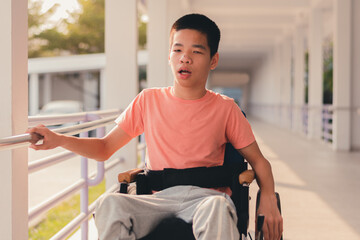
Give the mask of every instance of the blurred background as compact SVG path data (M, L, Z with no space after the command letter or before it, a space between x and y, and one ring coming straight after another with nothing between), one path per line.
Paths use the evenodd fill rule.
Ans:
M51 118L47 125L53 129L77 125L81 122L90 121L93 115L104 117L102 111L110 111L117 116L143 88L172 86L172 75L168 65L169 33L172 23L186 13L202 13L214 20L222 31L219 49L220 60L217 68L209 74L207 88L233 98L247 115L261 149L273 166L276 188L282 197L285 232L285 239L322 239L337 238L360 239L360 213L356 205L360 199L359 191L360 151L360 39L360 0L159 0L20 0L16 2L4 0L0 11L0 26L4 37L0 39L1 99L2 106L0 138L24 133L27 127ZM98 167L96 161L89 161L84 169L83 160L78 156L29 175L28 168L37 161L63 153L62 149L40 152L21 148L10 151L0 151L0 156L4 163L0 175L7 193L0 201L2 214L0 232L9 239L55 239L69 237L76 229L57 235L61 229L81 212L90 213L81 206L78 192L61 200L62 206L32 217L33 210L80 178L88 178ZM143 136L131 142L109 160L117 166L106 171L104 180L89 192L90 203L116 183L116 174L144 162ZM81 220L82 230L75 233L71 239L98 239L92 222ZM70 209L75 211L66 216L59 216ZM88 136L100 136L93 129ZM258 187L254 187L251 191L253 198ZM115 125L109 123L107 131ZM61 223L51 225L59 219ZM250 212L254 211L252 202Z

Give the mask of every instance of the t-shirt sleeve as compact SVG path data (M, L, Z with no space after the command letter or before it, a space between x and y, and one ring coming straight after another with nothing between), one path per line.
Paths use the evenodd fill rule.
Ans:
M249 145L255 141L255 138L250 125L248 121L244 115L241 110L236 104L237 103L233 102L227 123L226 128L226 138L227 136L229 142L235 147L233 148L239 149L243 148Z
M118 125L120 127L130 136L134 138L135 137L143 133L144 131L144 118L143 120L144 112L144 92L142 91L143 92L139 93L129 106L120 115L115 121Z

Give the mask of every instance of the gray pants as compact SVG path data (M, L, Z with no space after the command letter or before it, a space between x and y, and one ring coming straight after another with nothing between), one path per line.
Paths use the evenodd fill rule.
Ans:
M220 240L239 240L239 233L236 225L237 221L236 211L232 201L228 195L211 189L207 189L191 186L176 186L156 193L152 195L133 195L113 193L104 195L97 205L95 221L99 235L99 239L104 240L113 240L117 239L130 240L134 240L145 236L154 229L161 220L167 217L176 216L189 223L193 222L193 232L196 238L202 240L209 240L213 239Z

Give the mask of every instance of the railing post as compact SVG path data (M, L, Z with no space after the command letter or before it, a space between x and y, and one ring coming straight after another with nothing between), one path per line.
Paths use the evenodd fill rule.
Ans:
M104 177L104 163L102 162L98 162L97 165L97 175L95 179L89 179L88 176L88 158L84 157L81 157L81 178L85 180L85 186L81 189L80 198L80 207L81 213L83 213L87 216L89 212L89 186L98 184ZM81 224L81 239L83 240L87 240L88 238L88 219ZM92 114L88 114L87 113L85 122L100 119L100 117L96 115ZM105 134L105 128L103 127L97 130L97 137L103 137ZM79 137L87 137L89 136L89 132L82 132Z
M85 186L81 189L80 196L80 211L86 215L88 214L88 207L89 203L88 198L88 158L84 157L81 157L81 176L85 181ZM86 219L81 225L81 239L83 240L87 240L88 238L88 222ZM88 137L88 132L82 132L79 137Z
M323 67L322 37L322 20L323 22L322 12L323 10L319 8L315 8L310 11L309 34L309 65L311 66L309 69L309 88L308 111L308 137L319 140L321 139L321 129L322 125L321 122L322 100L323 85L322 81Z

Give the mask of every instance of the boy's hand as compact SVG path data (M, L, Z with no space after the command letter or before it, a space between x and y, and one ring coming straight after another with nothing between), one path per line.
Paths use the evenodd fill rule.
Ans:
M279 240L282 234L283 230L283 220L278 208L277 203L277 199L275 195L276 194L269 194L261 193L260 200L260 204L256 215L261 214L265 216L265 218L263 226L263 231L264 239L267 240Z
M43 150L52 149L58 147L60 144L60 140L61 136L59 134L55 133L47 128L43 125L37 125L37 126L28 130L27 133L30 133L32 138L30 148L32 148L36 150ZM43 140L41 144L37 144L39 140Z

